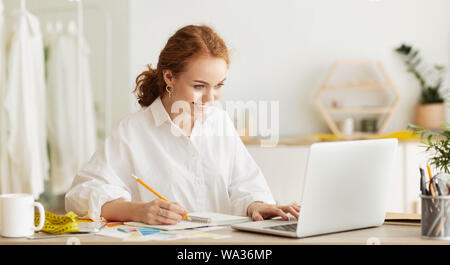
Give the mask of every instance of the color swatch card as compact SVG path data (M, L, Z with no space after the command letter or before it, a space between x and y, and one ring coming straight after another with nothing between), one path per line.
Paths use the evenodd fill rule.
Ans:
M145 236L155 234L161 232L161 230L152 228L143 228L139 227L138 229L137 227L137 231L143 236Z

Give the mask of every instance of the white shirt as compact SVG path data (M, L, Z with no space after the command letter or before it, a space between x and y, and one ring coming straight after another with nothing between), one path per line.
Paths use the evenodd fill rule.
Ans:
M209 108L205 119L196 121L190 137L186 137L178 126L173 123L159 97L152 104L123 119L89 161L78 173L74 180L71 190L65 195L66 211L73 211L79 215L86 215L94 220L100 219L102 205L109 201L120 198L129 201L152 201L157 197L134 179L131 175L134 174L159 193L170 201L180 203L188 212L197 211L208 211L245 216L250 202L259 201L274 204L274 199L261 171L244 146L229 117L225 111L213 106ZM179 135L174 135L173 129L180 131Z

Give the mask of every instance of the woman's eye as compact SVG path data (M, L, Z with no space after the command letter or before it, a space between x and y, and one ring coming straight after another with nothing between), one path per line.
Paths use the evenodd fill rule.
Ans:
M203 85L194 85L194 88L197 89L201 89L205 86Z
M220 88L224 86L226 84L219 84L215 87L218 88Z

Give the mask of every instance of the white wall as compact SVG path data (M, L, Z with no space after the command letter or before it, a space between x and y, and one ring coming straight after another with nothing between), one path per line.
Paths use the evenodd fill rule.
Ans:
M406 42L419 47L427 62L444 64L450 68L450 0L380 0L376 1L364 0L260 0L230 1L212 0L169 0L165 1L151 0L84 0L85 7L95 6L110 14L112 26L112 124L116 123L125 115L136 108L135 97L131 94L136 76L150 63L156 65L161 50L170 36L179 28L188 24L208 24L215 28L231 49L231 62L223 100L280 100L280 134L322 133L329 130L326 123L315 107L312 100L322 83L332 62L337 59L357 58L378 59L382 61L402 95L399 107L386 131L403 129L412 118L412 110L419 97L418 82L406 71L403 63L393 50L399 43ZM93 81L96 98L103 102L105 64L103 43L105 35L102 16L88 9L85 21L85 31L92 48ZM31 10L57 6L75 5L61 0L28 0L27 4ZM6 9L19 5L18 0L4 0ZM447 83L450 84L449 70Z
M450 67L450 0L381 0L377 1L363 0L281 0L275 1L263 0L230 1L210 0L169 0L165 1L145 0L130 0L130 85L148 63L156 65L161 50L170 36L179 28L188 24L207 24L215 28L231 49L231 66L229 70L223 100L280 100L280 134L318 133L328 131L325 121L318 113L312 99L319 89L332 62L337 59L377 59L382 61L402 96L399 107L386 131L405 129L408 122L412 121L413 107L419 97L419 84L405 69L404 64L392 50L404 41L419 47L427 62L444 64Z

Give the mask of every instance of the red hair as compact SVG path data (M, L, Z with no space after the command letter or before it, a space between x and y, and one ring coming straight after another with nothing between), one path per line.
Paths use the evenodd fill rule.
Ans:
M224 59L228 66L230 62L229 60L227 47L225 43L211 27L204 25L199 26L193 25L189 25L180 29L172 36L168 39L167 43L159 56L158 64L156 69L152 69L151 64L147 65L148 69L136 77L136 87L134 91L140 105L143 107L149 106L158 96L163 97L166 92L165 89L166 84L163 75L163 70L169 69L175 77L180 73L184 72L189 60L202 56L207 56L218 57Z

